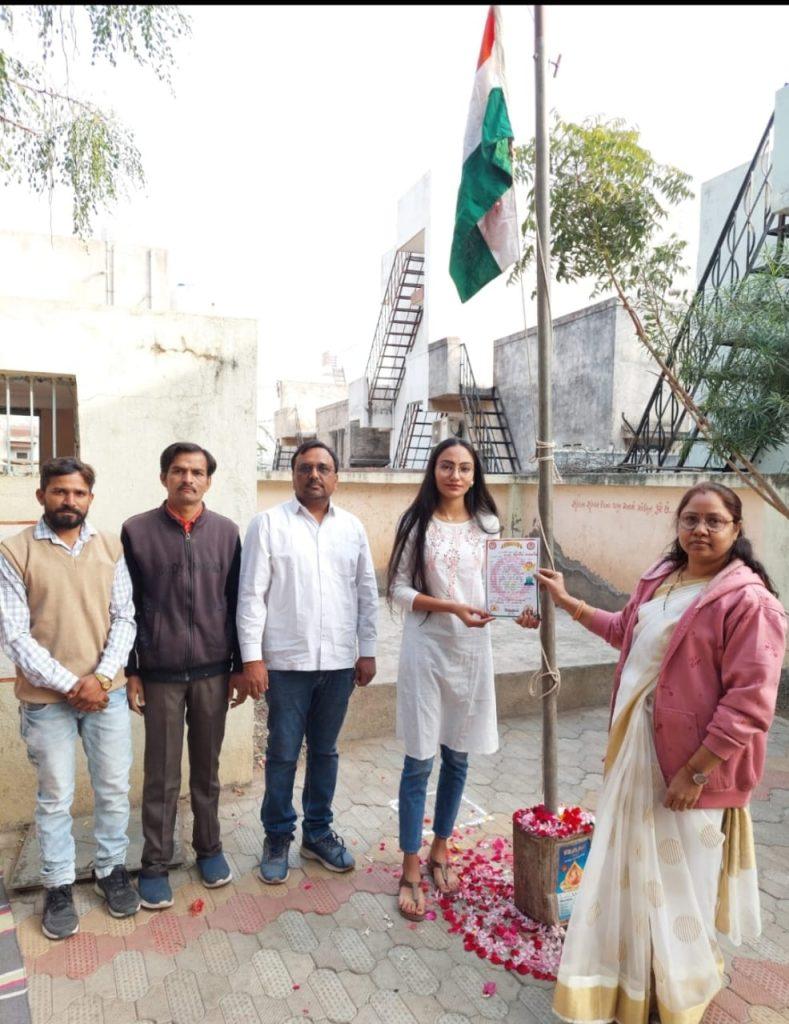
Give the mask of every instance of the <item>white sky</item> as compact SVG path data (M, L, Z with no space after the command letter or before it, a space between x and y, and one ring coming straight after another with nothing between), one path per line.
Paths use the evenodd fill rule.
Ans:
M149 180L145 191L95 223L97 235L169 248L173 282L185 282L215 302L218 313L258 317L262 381L318 373L320 351L339 352L350 378L361 375L380 306L380 257L394 242L397 199L431 166L456 166L458 179L466 116L486 6L273 7L192 7L193 37L180 46L174 98L143 72L119 70L102 74L111 101L136 133ZM598 114L622 118L641 129L643 143L660 161L675 164L693 175L694 185L750 159L773 107L774 93L789 79L785 42L789 35L789 9L785 6L568 6L546 8L548 51L561 59L559 74L550 81L550 104L567 120ZM532 7L503 5L511 117L517 141L526 141L533 131ZM6 190L2 223L9 227L48 232L51 214L46 204ZM699 210L694 202L683 211L679 227L694 258ZM70 233L68 204L56 204L51 217L55 233ZM554 295L556 313L585 304L585 294Z

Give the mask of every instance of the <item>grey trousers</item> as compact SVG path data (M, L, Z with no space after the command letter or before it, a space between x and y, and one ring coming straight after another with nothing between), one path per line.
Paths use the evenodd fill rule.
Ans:
M192 843L197 857L207 857L222 851L218 810L220 786L218 776L219 757L224 735L227 706L228 675L224 674L186 683L145 682L145 743L142 821L144 840L141 867L147 876L165 875L173 856L175 820L181 781L181 762L184 728L186 722L190 772L189 781L191 805L194 818Z

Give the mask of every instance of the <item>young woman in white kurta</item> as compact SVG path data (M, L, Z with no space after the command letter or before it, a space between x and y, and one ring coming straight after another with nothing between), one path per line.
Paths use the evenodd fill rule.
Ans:
M397 686L397 733L405 742L405 761L399 790L400 843L404 856L398 908L409 920L422 920L424 911L419 854L427 784L436 751L440 746L441 762L428 867L437 888L443 892L454 890L459 881L447 862L447 840L452 832L464 786L469 753L492 754L498 747L492 650L484 590L485 541L500 533L495 504L486 487L479 458L469 444L450 438L433 449L418 496L400 520L389 568L388 591L390 599L405 611Z

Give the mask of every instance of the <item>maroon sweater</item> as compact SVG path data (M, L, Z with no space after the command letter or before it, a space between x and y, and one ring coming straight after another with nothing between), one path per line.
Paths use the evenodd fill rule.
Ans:
M145 680L188 681L242 668L235 623L241 550L238 527L230 520L205 508L188 534L163 506L130 518L122 527L121 538L133 586L137 634L126 668L126 675L138 674Z

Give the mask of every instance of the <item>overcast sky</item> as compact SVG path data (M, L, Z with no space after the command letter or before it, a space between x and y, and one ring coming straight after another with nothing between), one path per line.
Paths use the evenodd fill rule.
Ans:
M380 257L394 242L396 201L430 166L459 166L465 122L486 6L429 6L279 7L192 7L193 36L180 47L174 98L138 70L105 73L106 94L136 133L149 178L146 190L97 223L97 234L169 248L174 280L191 285L223 313L258 317L264 379L305 373L325 348L340 353L351 377L361 374L380 306ZM641 129L643 144L661 161L677 165L692 174L695 185L751 158L773 106L775 91L789 79L785 42L789 35L787 6L589 6L547 7L548 51L562 62L550 85L550 104L567 120L600 114L620 118ZM533 134L533 8L503 5L511 118L518 142ZM49 231L50 210L6 195L5 225ZM692 202L683 212L680 227L695 249L699 208ZM68 207L55 206L54 231L69 233Z

